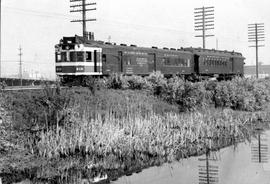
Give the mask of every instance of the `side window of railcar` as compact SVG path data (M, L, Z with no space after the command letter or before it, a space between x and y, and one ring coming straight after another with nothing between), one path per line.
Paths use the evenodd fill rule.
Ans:
M177 60L178 66L185 67L189 67L190 63L189 65L190 61L189 59L179 58L177 59L178 61Z
M86 52L86 62L91 62L92 60L92 53L90 52Z
M105 64L106 60L106 54L103 54L102 57L102 62L104 62Z
M165 58L163 59L164 63L164 65L171 66L185 67L189 67L190 65L190 61L189 59L181 58L177 58L171 57L173 58Z
M162 60L164 63L164 65L171 65L170 59L168 58L163 58Z
M84 52L77 52L77 61L80 62L84 62Z

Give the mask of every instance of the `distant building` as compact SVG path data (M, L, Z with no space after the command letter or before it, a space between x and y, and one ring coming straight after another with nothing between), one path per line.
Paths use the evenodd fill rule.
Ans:
M270 77L270 65L259 65L258 69L259 77L260 78ZM245 77L256 77L256 66L254 65L250 65L252 66L244 66L244 73Z
M23 79L29 79L30 77L29 73L28 72L24 70L22 76Z
M40 73L37 71L32 71L29 75L30 79L41 79L42 77L41 73Z

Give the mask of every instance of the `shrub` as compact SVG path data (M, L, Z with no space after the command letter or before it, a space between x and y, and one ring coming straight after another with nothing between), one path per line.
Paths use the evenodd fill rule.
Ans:
M8 85L4 82L6 81L1 81L0 84L0 89L5 89L7 86Z
M253 111L259 109L256 106L256 100L252 92L248 91L244 88L241 85L236 91L236 102L232 108L234 109L248 111Z
M182 106L183 110L196 110L199 108L206 107L207 103L205 97L206 91L204 87L203 83L196 83L186 82L185 84L185 88L184 92L182 96Z
M239 110L254 111L263 109L266 103L270 101L270 80L263 80L240 78L235 78L230 81L207 81L196 83L186 82L182 79L176 76L168 79L159 71L150 74L149 76L144 78L140 76L124 76L121 74L113 74L107 79L93 80L86 81L91 91L96 91L95 89L107 88L112 89L119 89L144 90L172 104L178 104L181 110L193 110L211 105L215 105L215 107L230 108ZM92 86L96 87L93 89L90 87Z
M180 78L176 76L174 77L169 79L165 86L164 84L163 93L161 95L164 100L170 103L174 103L179 104L181 103L183 97L182 96L185 89L185 82Z
M160 71L155 72L151 73L147 78L146 76L146 80L151 83L150 89L154 95L161 95L161 92L162 94L164 88L167 83L167 79L164 76Z
M270 97L269 94L270 96L269 90L270 88L267 89L267 85L265 83L267 82L263 82L257 81L259 82L255 83L253 87L254 87L253 94L256 100L256 106L260 109L261 109L267 104L265 103L270 101Z
M236 88L237 90L235 83L224 81L217 83L216 87L214 89L214 102L216 107L231 107L235 106L235 98Z
M261 110L263 109L265 105L269 100L269 90L270 88L267 87L267 82L264 80L262 81L255 79L236 78L231 81L224 81L216 83L216 86L213 85L207 86L208 89L213 90L213 98L212 98L217 108L218 107L227 107L238 110L250 111Z
M151 86L151 84L144 78L140 76L132 75L134 76L129 76L127 77L128 87L130 89L136 90L149 89Z
M110 75L108 79L106 81L106 86L110 89L127 89L128 87L128 83L126 77L125 77L121 74L113 73L115 74Z

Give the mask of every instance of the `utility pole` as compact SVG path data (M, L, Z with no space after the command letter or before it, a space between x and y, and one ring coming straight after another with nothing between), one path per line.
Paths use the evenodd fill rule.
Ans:
M22 86L22 57L23 53L22 55L22 49L20 44L19 50L19 54L18 54L20 59L19 60L19 72L20 82L20 86Z
M264 27L264 23L256 23L252 24L248 24L248 42L255 42L255 45L248 46L251 47L255 47L256 49L256 78L260 77L259 76L258 67L258 48L260 47L264 47L264 45L259 45L259 42L264 41L265 41Z
M196 11L194 13L195 31L202 31L202 33L201 35L197 35L194 37L202 37L203 39L203 49L206 49L205 42L206 37L210 37L215 35L207 35L206 32L208 30L214 29L214 7L200 7L202 8L197 8L193 9Z
M92 6L97 4L95 3L86 3L87 0L70 0L71 3L78 3L79 1L79 4L76 4L70 5L71 10L69 11L72 13L77 12L81 12L82 14L82 19L80 20L73 20L70 22L82 22L82 33L84 34L82 34L85 39L86 39L88 34L87 33L86 22L91 21L96 21L96 19L87 19L86 12L88 11L92 11L97 9L95 8L87 8L88 6Z

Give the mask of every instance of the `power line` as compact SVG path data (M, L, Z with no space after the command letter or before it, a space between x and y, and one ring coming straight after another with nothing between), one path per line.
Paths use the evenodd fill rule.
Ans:
M16 8L12 7L9 7L5 6L5 8L12 10L14 10L20 13L31 14L35 16L37 16L49 18L53 18L57 19L59 18L68 19L73 18L75 19L79 17L77 16L71 16L66 14L62 14L53 12L42 12L33 10ZM189 33L191 34L192 32L182 30L178 29L174 29L169 27L164 27L154 26L142 24L136 24L128 22L118 21L120 20L112 19L100 18L100 20L111 23L113 22L117 24L132 26L141 27L152 29L161 29L165 30L178 32L180 31L184 33ZM82 21L77 21L80 22Z
M140 29L156 29L176 32L180 32L179 31L183 33L192 34L193 32L183 30L175 28L167 27L154 26L147 24L148 25L142 24L136 24L128 22L121 21L114 19L103 18L99 18L101 21L123 25L129 26L140 27ZM7 9L14 10L19 12L20 13L33 14L31 15L37 16L50 18L59 19L57 18L64 19L68 19L73 18L75 19L79 17L77 16L72 16L67 14L63 14L54 12L42 12L34 10L17 8L12 7L4 6L6 10ZM230 36L218 36L221 37L233 40ZM246 41L241 40L240 42L246 43Z
M35 64L40 65L40 64L47 65L51 65L55 62L48 63L50 62L41 62L27 61L22 62L25 64L23 65L26 65L31 64L31 65ZM2 60L2 63L8 64L8 63L12 64L13 63L19 63L19 61L17 60Z
M65 14L54 12L39 11L35 10L28 9L18 8L6 6L4 6L5 10L12 10L22 13L32 14L37 16L52 17L52 18L59 17L67 18L70 17L75 17L77 16L72 16L68 14Z

